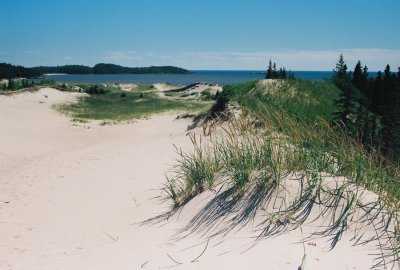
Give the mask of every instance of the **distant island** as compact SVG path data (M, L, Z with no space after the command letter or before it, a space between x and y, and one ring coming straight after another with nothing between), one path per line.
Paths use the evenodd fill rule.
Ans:
M10 79L22 77L25 78L32 78L52 73L79 74L187 74L191 71L178 67L172 66L161 66L139 67L126 67L118 65L105 63L100 63L92 67L81 65L46 66L40 66L29 68L21 66L16 66L6 63L0 63L0 78Z
M186 74L191 72L182 68L171 66L161 66L139 67L126 67L114 64L100 63L92 67L80 65L49 66L41 66L30 68L33 70L42 74L56 73L77 74Z

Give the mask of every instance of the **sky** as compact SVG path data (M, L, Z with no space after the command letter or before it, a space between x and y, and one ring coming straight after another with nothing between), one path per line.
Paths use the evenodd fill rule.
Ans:
M372 71L382 70L389 63L394 71L400 64L400 32L398 16L400 9L400 0L288 0L284 1L256 0L34 0L1 0L0 29L0 61L25 66L79 64L94 66L97 62L112 63L129 66L172 65L194 70L199 69L222 70L265 70L269 59L291 70L332 70L341 52L349 67L353 68L358 59Z

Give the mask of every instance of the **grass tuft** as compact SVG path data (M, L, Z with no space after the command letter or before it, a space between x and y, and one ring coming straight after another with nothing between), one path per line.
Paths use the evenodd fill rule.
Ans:
M399 225L398 211L400 204L400 169L376 152L365 150L360 143L348 136L345 130L329 124L329 114L332 109L325 104L324 98L312 100L320 91L315 89L323 84L325 90L332 86L324 86L325 82L311 85L312 89L304 90L311 83L302 81L275 84L279 91L284 89L284 94L271 91L265 95L257 82L251 82L237 87L243 87L243 92L237 92L235 87L228 88L230 102L240 99L239 103L243 110L241 116L234 117L200 139L192 139L194 151L185 153L181 152L172 174L176 176L167 190L176 207L208 188L221 187L216 196L196 218L197 224L193 226L193 230L200 230L204 224L204 231L208 231L213 219L217 225L222 218L226 227L217 229L223 234L239 225L248 222L258 214L267 216L258 226L260 233L259 239L272 236L288 230L295 229L306 223L319 221L319 227L312 235L328 237L333 249L350 227L355 227L355 244L361 244L377 240L379 249L376 268L392 265L399 265ZM289 99L284 96L290 92L295 105L288 110ZM227 212L235 213L233 218L226 221ZM366 238L372 227L375 234ZM261 95L258 99L258 104L251 98Z

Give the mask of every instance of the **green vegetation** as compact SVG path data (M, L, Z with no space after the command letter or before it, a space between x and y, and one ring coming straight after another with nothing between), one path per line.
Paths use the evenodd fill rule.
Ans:
M182 68L171 66L161 66L139 67L125 67L113 64L103 64L105 63L96 64L93 68L88 66L80 65L47 66L40 66L29 68L21 66L16 66L5 63L0 63L0 79L27 78L32 78L40 76L44 74L54 73L77 74L186 74L191 72Z
M277 70L276 63L272 63L271 59L270 61L269 59L269 63L265 78L266 79L285 79L289 78L290 79L294 79L295 77L293 72L287 72L285 68L284 67Z
M242 84L226 86L218 96L209 114L213 120L203 128L205 134L192 137L195 152L178 152L181 158L177 161L165 184L165 191L173 202L173 213L195 196L207 190L214 192L215 196L197 213L193 223L189 224L185 231L223 235L248 224L259 229L259 240L290 230L296 229L306 223L316 223L316 231L307 237L321 236L329 238L333 249L346 231L354 233L354 244L377 243L376 264L371 267L380 268L400 265L400 251L398 247L400 232L400 219L398 211L400 206L400 168L390 158L382 156L380 151L368 148L341 123L336 122L339 107L350 102L336 102L347 97L339 83L292 80L250 81ZM253 224L255 215L265 217L259 224ZM232 106L241 112L240 117L230 112Z
M3 79L23 78L31 78L39 76L41 73L36 71L29 68L26 68L22 66L15 66L10 64L4 63L0 63L0 79L5 78Z
M335 100L338 98L340 92L338 88L330 82L303 80L298 79L296 80L280 80L268 82L264 81L249 81L241 84L225 86L223 91L219 98L217 103L223 101L222 103L227 102L238 105L254 112L261 112L272 110L270 109L283 111L292 117L299 120L307 122L311 124L321 118L327 121L333 120L333 114L336 110Z
M216 94L212 94L209 89L206 89L204 90L200 93L202 101L203 100L216 100L216 99L220 93L219 92L218 90Z
M385 68L384 73L379 71L376 78L369 78L368 70L367 66L362 66L360 60L356 65L353 72L347 72L347 66L341 54L335 70L334 82L341 91L340 98L337 99L337 110L335 119L337 123L347 130L349 135L363 144L365 148L371 151L377 150L394 162L400 163L400 68L398 74L391 72L389 64Z
M140 67L125 67L113 64L99 63L101 64L96 64L93 68L93 73L96 74L162 74L166 73L175 74L184 74L189 73L189 71L178 67L168 66L162 66Z
M7 80L7 83L0 84L0 91L5 91L9 92L12 91L16 91L26 89L31 89L36 87L47 86L52 86L57 88L60 86L55 83L55 82L51 80L31 81L24 79L20 80L11 79ZM62 86L59 88L64 90Z
M172 100L160 96L159 93L150 86L141 86L130 92L120 90L116 87L111 85L107 87L92 86L86 85L81 85L86 93L90 94L89 96L81 97L77 103L69 104L65 104L57 106L58 109L68 114L74 119L91 120L89 119L111 121L125 121L149 116L153 114L163 113L169 111L195 111L206 110L210 107L209 103L198 101L186 102L179 100Z
M162 66L140 67L125 67L118 65L112 64L98 63L93 68L88 66L78 65L51 66L40 66L31 68L29 69L39 74L54 73L79 74L161 74L165 73L174 74L184 74L189 73L189 71L178 67L170 66Z
M76 74L88 74L92 73L92 68L87 66L79 65L66 65L62 66L41 66L30 68L33 70L41 74L57 73Z

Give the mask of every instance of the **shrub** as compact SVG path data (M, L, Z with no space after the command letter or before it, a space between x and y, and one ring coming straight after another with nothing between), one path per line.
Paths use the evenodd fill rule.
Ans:
M102 88L100 88L96 85L92 86L90 86L90 88L85 92L91 95L99 95L104 94L107 92Z

